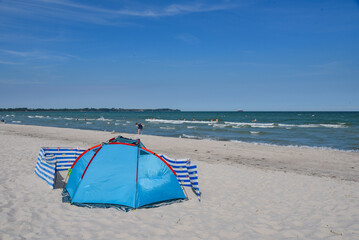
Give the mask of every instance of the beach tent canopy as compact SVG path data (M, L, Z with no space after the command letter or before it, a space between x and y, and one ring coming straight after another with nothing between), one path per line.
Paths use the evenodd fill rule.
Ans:
M71 173L66 188L71 199L71 203L104 204L116 204L132 208L137 208L147 205L177 199L187 199L176 177L176 174L168 163L162 158L153 152L145 148L139 140L135 140L118 137L107 142L93 147L85 151L74 163L71 168Z

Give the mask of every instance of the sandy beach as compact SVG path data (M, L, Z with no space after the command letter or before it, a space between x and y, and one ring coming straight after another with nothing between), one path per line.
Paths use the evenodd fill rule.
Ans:
M92 209L74 206L62 202L61 189L52 190L33 172L40 147L48 146L57 147L73 147L88 148L118 135L137 139L138 135L60 128L18 125L0 124L0 146L1 176L0 212L1 216L0 239L359 239L359 153L324 149L289 147L244 143L176 138L143 135L139 136L146 147L157 153L162 153L174 158L190 158L198 167L199 182L203 200L199 203L194 195L189 190L190 200L156 208L125 212L114 209Z

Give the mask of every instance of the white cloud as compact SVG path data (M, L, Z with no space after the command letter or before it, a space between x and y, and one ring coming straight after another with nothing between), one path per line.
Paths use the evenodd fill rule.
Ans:
M0 64L9 65L17 65L21 64L21 63L6 61L0 60Z
M2 53L1 55L9 57L13 59L23 59L50 60L59 60L57 61L65 60L73 58L77 58L76 56L68 54L52 53L45 52L41 51L19 51L4 49L0 49L0 53ZM8 62L9 65L12 62ZM12 63L15 64L20 64L18 63Z
M199 44L200 42L200 41L196 36L186 33L182 34L180 34L176 36L176 38L188 44L195 45L195 44Z
M46 0L33 0L29 1L17 0L3 0L0 4L0 14L6 14L11 16L26 17L36 17L34 18L48 17L75 21L88 22L98 24L115 24L113 19L118 19L123 20L123 17L163 17L181 15L202 12L207 12L223 10L232 8L235 6L228 4L221 4L211 5L202 3L182 4L173 4L162 7L146 7L137 4L137 8L136 9L124 7L120 9L111 9L76 3L72 1Z
M23 52L19 51L7 50L1 49L3 50L0 50L1 51L7 54L12 55L18 56L21 57L26 57L33 56L36 54L33 52Z

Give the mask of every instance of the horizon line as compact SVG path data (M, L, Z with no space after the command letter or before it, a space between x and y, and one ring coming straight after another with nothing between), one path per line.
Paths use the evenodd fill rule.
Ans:
M58 108L50 107L38 107L34 108L30 107L0 107L0 111L10 111L15 110L22 111L31 110L31 111L42 110L92 110L90 109L97 110L103 109L106 110L124 110L124 111L128 110L135 111L158 110L180 111L181 112L239 112L237 113L244 112L359 112L359 110L303 110L249 110L223 110L225 109L219 110L184 110L177 108L162 107L156 108L133 108L111 107L82 107L78 108L56 107Z

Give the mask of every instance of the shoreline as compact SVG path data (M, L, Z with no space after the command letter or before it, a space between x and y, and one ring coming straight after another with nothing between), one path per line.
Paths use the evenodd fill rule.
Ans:
M238 140L219 140L207 138L185 137L178 137L180 138L194 140L214 141L221 142L229 142L240 143L258 145L280 147L298 148L311 149L318 149L334 151L343 152L350 152L359 153L359 150L353 149L345 149L335 148L323 146L319 146L299 145L280 145L271 143L257 142L249 142ZM52 128L69 129L78 130L93 131L106 132L113 133L110 131L102 130L98 130L82 128L78 128L53 126L35 125L31 124L15 123L7 123L5 124L12 125L29 126L48 127ZM173 136L157 135L145 134L143 135L154 136L169 138L178 138ZM136 133L130 133L122 132L124 133L119 132L115 132L116 134L120 134L137 135Z
M311 147L284 146L268 144L211 140L201 139L177 138L172 137L149 135L142 135L81 129L63 128L33 125L7 124L1 124L0 127L1 134L20 135L27 135L33 137L55 140L69 140L82 142L82 147L87 148L105 141L115 136L122 135L122 136L136 139L140 137L145 146L157 153L162 153L174 158L189 158L195 161L202 161L214 164L223 163L229 165L240 165L267 170L289 172L310 176L327 177L342 180L359 182L359 152L332 149ZM88 139L84 139L76 137L77 132L79 136L83 133L86 133ZM59 131L63 134L56 135Z

